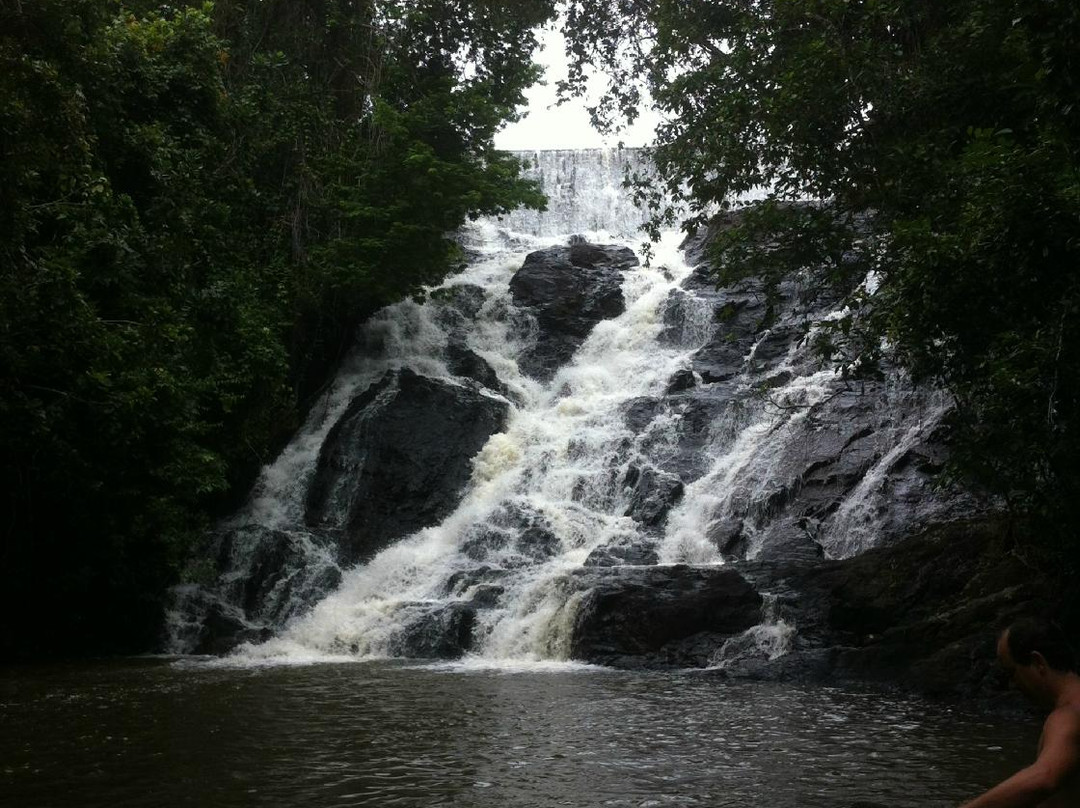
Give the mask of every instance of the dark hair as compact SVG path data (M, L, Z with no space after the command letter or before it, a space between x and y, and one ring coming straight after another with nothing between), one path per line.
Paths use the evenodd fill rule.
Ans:
M1054 623L1048 620L1029 618L1023 618L1015 622L1008 628L1006 641L1010 655L1017 664L1024 665L1030 664L1033 652L1039 652L1044 658L1052 669L1065 672L1077 670L1075 655L1063 631Z

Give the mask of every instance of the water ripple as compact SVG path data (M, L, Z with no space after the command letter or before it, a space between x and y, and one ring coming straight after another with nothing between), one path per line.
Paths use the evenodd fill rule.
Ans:
M16 806L39 806L162 806L455 806L543 808L558 806L846 806L863 800L897 806L947 806L969 797L1030 757L1037 728L931 703L851 690L730 682L704 675L623 673L593 669L495 670L464 666L419 666L388 662L240 670L143 662L0 672L0 789Z

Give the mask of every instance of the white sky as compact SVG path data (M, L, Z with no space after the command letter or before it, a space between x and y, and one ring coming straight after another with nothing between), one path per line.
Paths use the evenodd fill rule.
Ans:
M650 144L659 117L651 111L644 111L632 127L615 135L604 138L592 128L583 101L578 99L556 108L556 83L567 75L564 39L560 31L553 29L543 29L538 37L542 46L536 58L545 68L544 85L538 84L526 92L529 113L522 121L510 125L496 135L495 144L499 149L510 150L594 148L606 146L616 146L621 141L627 146L642 146ZM604 83L598 78L589 84L594 93L601 91Z

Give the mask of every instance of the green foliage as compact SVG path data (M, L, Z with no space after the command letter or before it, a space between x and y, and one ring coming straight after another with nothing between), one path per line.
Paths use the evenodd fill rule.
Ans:
M1075 4L1037 0L931 3L908 0L773 0L736 3L569 1L571 52L579 67L597 63L612 75L611 92L596 113L600 122L633 112L643 82L667 117L659 132L655 158L676 194L685 182L694 224L703 222L736 195L763 188L768 199L715 241L718 280L729 283L751 272L772 280L806 265L823 287L848 292L858 316L827 334L824 350L849 367L860 356L870 364L885 339L919 378L936 378L957 397L958 459L964 471L1003 495L1047 534L1070 535L1078 526L1069 506L1080 493L1079 339L1080 178L1078 174L1080 10ZM876 295L854 290L853 282L872 269L879 285Z
M444 277L459 256L450 234L470 217L542 202L536 188L518 178L518 164L492 148L493 134L511 118L534 74L532 27L550 15L547 3L359 2L332 0L160 4L146 1L40 0L0 6L0 452L3 456L5 620L0 654L148 647L154 641L163 594L213 515L234 501L288 434L344 348L356 323L369 313ZM33 621L15 605L35 602Z

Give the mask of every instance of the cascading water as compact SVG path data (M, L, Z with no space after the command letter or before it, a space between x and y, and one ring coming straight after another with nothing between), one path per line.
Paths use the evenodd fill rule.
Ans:
M646 160L638 151L539 152L527 155L551 200L549 211L480 222L463 236L474 257L467 269L428 294L426 302L404 301L377 314L363 329L356 349L300 433L261 477L248 505L220 527L217 580L180 589L170 625L172 651L213 648L200 639L223 623L234 640L247 640L231 657L239 663L390 656L456 656L463 652L488 660L562 660L572 656L575 627L591 591L582 569L629 570L668 564L714 565L793 546L843 557L867 548L879 538L881 502L903 459L927 437L947 403L895 381L866 396L816 365L800 334L808 313L793 310L764 330L753 296L717 292L695 275L678 248L679 234L669 232L653 250L652 265L622 271L623 313L597 321L571 357L544 382L523 373L518 361L544 337L535 314L516 305L508 283L529 252L564 244L572 234L596 243L627 242L646 216L629 202L620 184L626 168L642 171ZM326 453L350 418L362 436L381 431L369 408L398 411L404 390L419 377L505 417L471 460L467 484L434 520L374 553L342 551L341 535L359 520L346 502L354 477L323 484L326 469L359 471L370 458ZM768 615L747 642L779 654L794 628ZM719 647L705 655L726 660Z
M625 239L638 239L641 226L648 218L648 211L634 203L631 193L623 186L624 180L633 175L649 176L654 170L644 149L565 150L543 150L517 153L527 166L526 174L539 182L548 198L547 211L518 210L502 220L502 225L511 231L538 237L561 236L590 232Z

